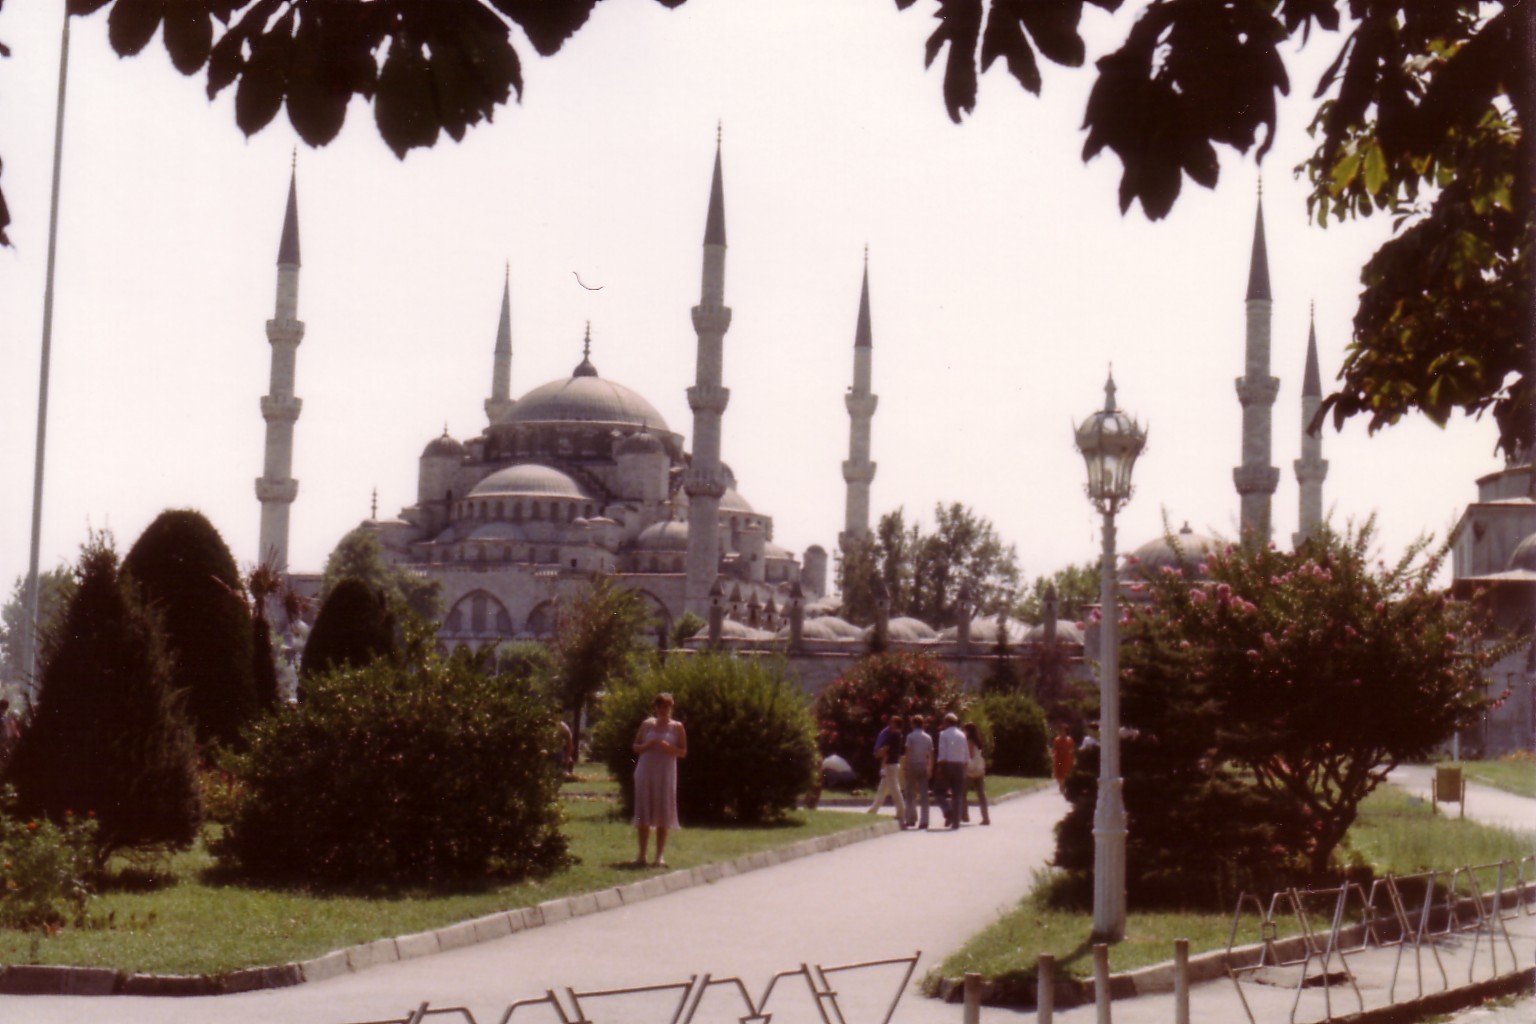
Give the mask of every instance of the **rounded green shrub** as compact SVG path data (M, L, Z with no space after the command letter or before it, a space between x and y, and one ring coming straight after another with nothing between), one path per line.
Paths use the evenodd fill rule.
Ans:
M303 703L276 711L249 731L250 750L227 761L244 792L216 853L245 876L335 885L434 884L518 877L546 872L567 863L556 771L549 755L557 730L550 710L517 687L477 671L469 655L438 656L422 636L411 643L407 654L311 677Z
M978 709L985 717L990 727L989 771L999 774L1045 777L1050 775L1051 767L1048 748L1050 736L1044 712L1034 700L1021 694L987 696L980 701Z
M642 674L635 682L609 691L602 700L600 716L592 735L593 759L603 762L620 782L625 815L633 809L633 739L641 723L650 715L655 695L669 691L674 697L674 716L687 730L688 754L678 767L679 818L686 824L731 820L753 822L778 818L793 808L817 777L814 726L803 692L785 674L783 664L716 654L685 657L676 656Z
M905 653L890 653L867 657L819 692L813 709L819 728L818 739L822 753L842 755L862 778L873 780L877 776L873 748L883 720L892 713L924 715L934 727L947 711L963 715L971 700L960 692L958 683L946 673L938 660L930 656Z
M333 588L322 605L305 646L301 666L301 676L307 684L309 679L332 669L364 666L394 649L394 620L383 594L359 579L345 578Z

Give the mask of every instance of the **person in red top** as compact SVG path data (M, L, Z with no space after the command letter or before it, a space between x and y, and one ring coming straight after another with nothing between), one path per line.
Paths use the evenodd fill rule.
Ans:
M1053 738L1051 746L1052 754L1052 774L1060 792L1064 795L1066 779L1070 775L1075 759L1075 744L1070 734L1068 723L1064 721L1059 723L1057 735Z

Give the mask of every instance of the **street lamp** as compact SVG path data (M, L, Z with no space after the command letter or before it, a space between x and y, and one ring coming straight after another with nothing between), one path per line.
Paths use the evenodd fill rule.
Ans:
M1120 733L1117 583L1114 518L1117 509L1132 497L1132 469L1145 444L1147 431L1128 415L1116 409L1112 372L1105 383L1105 405L1076 428L1075 443L1087 463L1088 478L1086 491L1091 502L1103 515L1103 549L1101 561L1101 643L1100 773L1093 829L1095 849L1094 868L1093 929L1097 941L1120 941L1126 932L1126 823L1120 766Z

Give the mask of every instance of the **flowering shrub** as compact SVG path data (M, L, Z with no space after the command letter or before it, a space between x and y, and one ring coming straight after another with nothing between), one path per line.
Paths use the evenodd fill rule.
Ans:
M304 702L266 717L249 731L249 750L226 762L245 792L215 853L249 876L346 885L433 884L544 873L566 863L556 766L550 755L557 738L552 712L518 686L485 675L465 651L446 659L431 651L425 632L411 637L407 653L311 677Z
M782 817L811 786L816 776L814 728L802 690L782 672L782 665L724 655L673 657L643 673L634 683L615 687L603 697L600 719L592 731L593 759L603 762L620 783L624 814L633 813L633 741L640 724L651 715L655 695L669 691L674 697L674 717L687 728L688 756L679 764L677 797L683 825L726 820L754 822Z
M867 657L819 692L813 709L818 725L818 741L823 754L835 753L844 757L861 777L873 779L877 771L872 749L884 718L894 713L925 715L931 722L948 712L963 714L971 700L962 694L956 681L947 675L938 661L930 656L905 653L889 653Z
M45 819L25 819L14 814L14 792L7 788L0 797L0 927L27 930L55 930L61 925L81 922L91 891L89 880L96 865L96 822L93 816L66 813L60 825Z
M1325 533L1294 554L1267 548L1206 553L1207 582L1197 585L1171 574L1147 578L1149 601L1129 605L1122 652L1123 721L1143 734L1125 745L1123 765L1131 844L1169 843L1168 857L1146 846L1127 857L1134 870L1165 869L1172 875L1254 877L1286 863L1316 878L1331 870L1334 851L1355 819L1359 803L1401 761L1423 757L1481 710L1481 672L1511 648L1484 635L1475 607L1451 601L1433 586L1443 555L1416 543L1394 566L1371 562L1372 525L1342 536ZM1058 861L1069 861L1075 825L1068 821L1058 834ZM1189 835L1201 835L1199 849L1188 850ZM1091 807L1078 806L1073 817L1091 816Z

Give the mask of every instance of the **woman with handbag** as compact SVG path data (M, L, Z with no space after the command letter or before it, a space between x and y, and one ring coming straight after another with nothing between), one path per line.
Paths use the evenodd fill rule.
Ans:
M978 730L974 723L966 723L963 728L967 743L968 757L966 764L964 789L961 804L962 810L961 821L968 821L968 802L965 798L974 792L980 811L982 825L990 825L989 810L985 790L985 759L980 742Z

